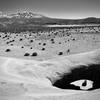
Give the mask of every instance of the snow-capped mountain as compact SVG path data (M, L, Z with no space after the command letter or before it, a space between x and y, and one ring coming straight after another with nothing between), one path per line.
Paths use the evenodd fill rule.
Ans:
M41 18L45 16L39 14L35 14L31 12L25 12L23 13L11 14L8 16L12 18L12 17L21 18Z
M42 29L45 27L43 26L52 25L71 25L76 24L74 25L78 24L76 25L85 24L99 24L100 26L100 18L91 17L83 19L60 19L47 17L40 14L36 14L31 12L26 12L18 13L10 14L6 14L2 12L0 12L0 31L4 31L2 32L6 31L15 32L21 31L19 32L24 31L32 31L40 29Z
M0 18L6 17L7 18L29 18L27 19L32 18L39 18L46 17L40 14L36 14L31 12L25 12L12 14L3 14L1 11L0 16Z

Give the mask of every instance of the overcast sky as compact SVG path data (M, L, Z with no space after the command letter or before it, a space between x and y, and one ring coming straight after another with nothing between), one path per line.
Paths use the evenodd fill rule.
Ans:
M29 11L33 11L33 12L42 14L49 17L62 18L70 19L75 18L73 19L79 18L92 17L90 16L95 17L100 17L100 0L0 0L0 11L12 13L13 12L15 12L19 10L21 11L27 9Z

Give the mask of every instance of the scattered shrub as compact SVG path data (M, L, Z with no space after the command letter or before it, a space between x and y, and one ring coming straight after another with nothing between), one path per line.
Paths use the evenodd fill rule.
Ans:
M30 43L35 42L32 40L30 40Z
M9 44L9 42L6 42L6 44Z
M24 39L20 38L20 42L21 41Z
M66 40L65 43L67 42Z
M5 53L6 52L10 52L11 50L10 49L6 49Z
M45 49L46 48L42 48L43 52Z
M29 53L25 53L24 56L29 56L30 54Z
M23 46L20 48L25 48Z
M74 41L75 41L75 39L71 39Z
M61 44L61 42L58 43Z
M54 39L51 39L51 41L54 41Z
M37 52L34 52L34 54L33 52L31 56L37 56Z
M45 44L47 43L43 43L43 46L47 45Z
M41 45L41 43L38 44Z
M56 42L52 41L52 45L53 44Z
M68 49L67 52L68 54L70 51L70 49Z
M63 52L59 52L58 56L59 55L63 55Z
M10 45L13 46L13 44Z

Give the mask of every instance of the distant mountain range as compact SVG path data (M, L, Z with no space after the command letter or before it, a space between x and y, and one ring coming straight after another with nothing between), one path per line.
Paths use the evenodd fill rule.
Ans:
M24 18L28 18L26 19L33 18L41 18L45 16L38 14L37 14L30 12L17 13L13 14L3 14L1 11L0 18L5 18L3 17L8 18L19 18L17 19Z
M9 15L3 14L1 12L0 17L0 31L14 31L12 32L21 31L29 31L27 30L31 31L35 29L37 29L43 26L44 25L68 25L72 24L70 25L77 24L100 24L100 18L91 17L83 19L64 19L50 18L40 14L35 14L31 12L26 12L22 13L10 14Z

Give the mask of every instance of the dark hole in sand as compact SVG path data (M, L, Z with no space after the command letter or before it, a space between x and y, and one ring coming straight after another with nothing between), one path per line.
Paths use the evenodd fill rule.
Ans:
M77 68L73 68L71 71L71 72L64 74L63 74L61 79L56 80L53 84L53 86L57 87L61 89L71 89L80 90L80 87L70 84L72 82L84 79L93 81L93 88L87 90L92 90L100 88L100 64L89 64L91 65L83 66L78 66ZM86 82L85 82L81 85L84 86L86 85Z

